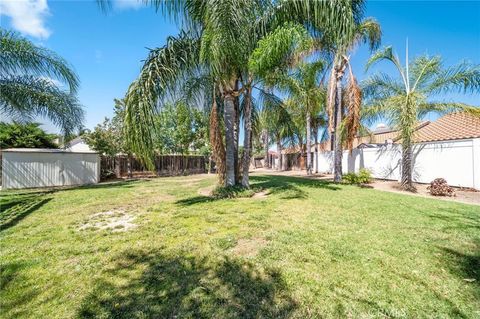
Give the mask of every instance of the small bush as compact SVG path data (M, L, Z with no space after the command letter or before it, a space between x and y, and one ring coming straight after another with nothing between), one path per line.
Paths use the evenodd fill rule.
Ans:
M456 196L455 191L451 186L449 186L446 180L442 178L435 178L437 179L433 180L427 188L427 190L429 190L431 195L436 196Z
M115 172L112 170L102 169L101 171L100 178L102 181L110 179L117 177L116 176Z
M346 184L358 184L358 178L357 174L353 173L348 173L343 175L343 182Z
M372 177L371 172L367 169L362 168L362 169L359 170L358 179L359 177L359 183L362 184L368 184L372 182Z
M369 170L365 169L360 169L358 174L354 173L348 173L343 176L343 179L346 184L366 184L371 183L372 179L371 173Z

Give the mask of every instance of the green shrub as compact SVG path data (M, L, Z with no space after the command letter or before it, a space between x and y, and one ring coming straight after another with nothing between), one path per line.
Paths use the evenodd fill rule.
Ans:
M343 175L343 182L346 184L358 184L358 178L357 174L353 173L348 173Z
M348 173L344 175L343 176L344 183L349 184L366 184L371 183L372 179L371 173L369 170L365 169L360 169L358 174L354 173Z
M368 184L372 182L372 178L371 173L368 169L363 168L359 170L358 177L358 182L361 184Z

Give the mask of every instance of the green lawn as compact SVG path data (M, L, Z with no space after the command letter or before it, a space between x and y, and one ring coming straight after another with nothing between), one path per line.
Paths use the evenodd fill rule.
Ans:
M252 176L255 187L267 190L269 196L216 200L199 194L199 190L209 187L216 181L214 176L190 176L118 183L51 192L1 192L1 274L0 317L5 318L308 318L452 318L480 318L480 207L403 195L284 176ZM100 229L101 224L123 215L134 226L123 232L120 224L111 229ZM112 215L98 213L112 211Z

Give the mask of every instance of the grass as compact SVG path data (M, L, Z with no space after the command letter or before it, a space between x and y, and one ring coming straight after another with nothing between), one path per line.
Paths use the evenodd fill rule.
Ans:
M188 176L118 183L50 192L21 192L1 191L0 196L1 250L0 317L5 318L311 318L480 318L480 207L384 192L350 186L284 176L252 176L254 187L266 192L269 196L220 199L199 195L199 190L213 187L214 176ZM106 211L120 212L133 216L136 227L125 231L116 227L112 229L79 228L92 220L93 215Z

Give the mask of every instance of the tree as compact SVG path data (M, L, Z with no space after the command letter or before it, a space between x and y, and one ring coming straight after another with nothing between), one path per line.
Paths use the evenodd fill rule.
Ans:
M277 88L288 95L286 103L290 110L298 117L303 118L305 125L305 133L306 143L307 161L306 165L307 175L312 175L311 140L311 131L312 117L319 113L324 104L325 97L322 90L319 87L320 75L325 67L325 61L318 61L309 63L301 62L293 71L288 74L278 75L274 77Z
M372 55L367 63L366 68L380 61L389 61L397 70L400 77L394 78L384 73L378 73L368 78L363 85L365 93L368 97L368 108L363 111L363 116L366 120L373 121L380 118L385 118L390 121L391 125L398 128L401 140L402 152L402 170L401 185L405 190L415 191L412 180L412 146L415 134L415 128L420 120L430 112L443 114L460 110L466 111L480 116L480 108L460 103L435 100L436 96L442 93L455 91L476 93L480 92L480 66L465 62L449 67L444 67L441 57L420 56L412 61L408 61L408 48L406 55L406 63L403 67L400 60L391 47L387 47Z
M342 161L343 151L342 144L344 140L342 136L347 137L347 145L350 147L359 127L360 118L359 117L361 102L361 92L351 68L348 52L361 43L368 43L371 50L375 49L379 45L381 36L381 30L379 24L374 20L370 18L363 21L353 26L350 33L346 36L330 39L320 39L318 42L321 48L326 44L334 58L328 86L328 91L327 112L329 116L329 128L330 136L333 141L334 149L334 182L341 182L342 178ZM347 66L349 70L349 76L347 88L347 92L343 93L343 85L342 83ZM348 132L342 132L342 126ZM347 118L343 126L345 114ZM346 106L342 101L346 100Z
M0 28L0 112L14 119L29 120L36 116L44 116L60 127L65 135L69 134L81 125L83 120L83 110L75 95L79 84L78 78L66 61L55 53L45 48L37 46L17 34ZM65 91L59 88L55 81L68 85L69 90Z
M195 108L190 107L183 102L177 102L175 103L169 103L165 104L157 119L159 121L158 128L157 146L160 153L167 154L188 154L192 151L197 152L203 147L208 146L207 124L202 112Z
M115 128L110 119L105 118L103 122L95 126L94 130L92 132L82 135L88 145L94 150L102 154L110 156L114 156L120 152L121 148L119 143L118 132Z
M55 142L55 138L59 137L55 134L48 134L39 127L40 123L22 123L16 122L10 123L0 122L0 149L11 148L58 148L58 146Z
M131 154L131 152L125 139L123 124L123 120L125 109L125 103L123 99L114 99L114 115L111 119L105 118L103 122L97 125L92 132L87 131L80 135L85 139L86 143L96 151L109 156L114 156L120 153Z

